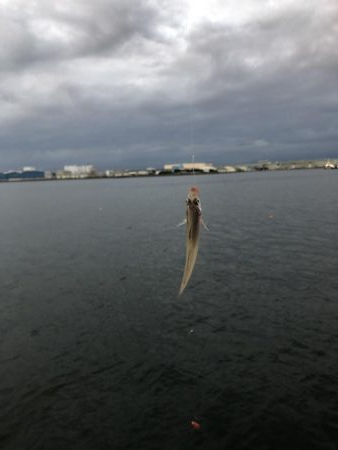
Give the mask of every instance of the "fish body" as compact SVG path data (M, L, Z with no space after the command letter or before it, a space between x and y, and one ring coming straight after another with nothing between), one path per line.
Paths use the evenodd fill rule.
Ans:
M189 190L186 202L186 255L185 266L179 293L181 295L189 281L197 258L199 242L200 224L203 222L201 217L202 213L201 203L199 197L199 191L197 187L193 186Z

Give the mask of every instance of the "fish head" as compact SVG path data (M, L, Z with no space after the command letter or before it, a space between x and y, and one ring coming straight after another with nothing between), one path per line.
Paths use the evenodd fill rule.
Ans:
M201 203L199 197L199 190L196 186L192 186L189 191L188 194L186 202L187 206L188 209L192 211L196 211L200 216L202 212Z

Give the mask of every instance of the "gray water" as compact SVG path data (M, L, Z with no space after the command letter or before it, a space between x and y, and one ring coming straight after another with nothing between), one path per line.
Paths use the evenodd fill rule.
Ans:
M0 184L0 447L4 449L163 449L178 450L201 449L338 449L338 238L338 171L319 170L265 173L116 180L94 180L34 183ZM185 229L175 227L184 217L186 193L192 183L199 185L204 219L211 231L201 231L200 252L191 280L182 297L177 297L184 265ZM194 419L201 424L200 430L194 430L189 422Z

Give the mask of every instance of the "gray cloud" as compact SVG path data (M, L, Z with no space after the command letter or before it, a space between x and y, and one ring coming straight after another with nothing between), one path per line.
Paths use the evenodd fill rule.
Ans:
M276 8L269 2L246 1L252 11L235 22L230 15L223 19L198 21L187 28L187 7L179 1L101 1L89 3L83 0L75 0L58 4L54 2L11 0L0 6L0 39L5 43L0 51L0 170L30 164L46 168L56 168L68 163L90 162L103 167L139 167L189 159L193 152L199 159L222 163L263 159L284 159L338 156L336 120L338 110L337 71L338 5L335 0L280 2Z
M18 70L39 62L94 56L108 56L131 43L137 45L137 40L144 39L154 40L162 38L157 29L157 24L161 19L169 20L160 9L161 1L156 6L150 2L139 2L131 0L120 1L99 0L95 2L88 2L84 0L75 0L68 2L27 2L19 0L1 7L0 26L0 35L2 42L6 42L1 51L1 68Z

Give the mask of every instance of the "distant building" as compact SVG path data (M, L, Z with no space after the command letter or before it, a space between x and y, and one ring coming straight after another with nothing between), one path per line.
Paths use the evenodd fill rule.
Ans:
M217 168L215 167L210 163L199 163L193 162L191 163L184 163L183 166L184 170L191 171L200 171L205 173L216 172L217 172Z
M228 166L224 166L224 169L223 169L225 173L232 173L236 172L236 171L235 167L227 165Z
M21 171L10 171L0 174L0 179L3 181L14 181L35 180L40 180L44 179L45 173L44 175L44 171L36 170L35 168L31 167L26 167Z
M13 181L22 179L21 178L22 172L16 171L9 171L5 173L6 179L9 181Z
M69 171L63 170L58 170L56 173L56 178L59 179L63 179L80 178L75 176Z
M337 169L338 167L338 165L334 162L329 160L325 163L324 168L327 169Z
M253 166L254 170L259 171L275 170L279 170L283 168L282 167L279 162L271 162L267 160L262 160L264 161L259 161Z
M49 171L45 171L45 179L46 179L50 180L55 178L56 177L55 173L48 170Z
M156 173L156 169L152 167L147 167L146 170L149 175L155 175Z
M176 172L183 171L183 164L165 164L163 167L165 172Z
M22 179L27 179L25 180L32 179L36 179L34 180L40 179L44 179L44 171L35 170L35 169L33 170L25 170L21 173Z
M250 171L250 167L247 165L236 165L235 168L236 172L248 172Z
M86 178L97 175L97 171L93 165L65 165L63 171L60 171L61 178Z
M165 164L164 167L164 171L178 172L182 171L193 172L193 171L207 173L216 172L218 171L216 167L214 167L211 163L197 162L190 162L192 163L172 164Z

